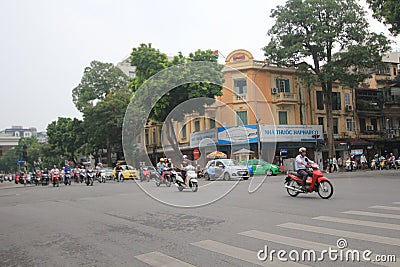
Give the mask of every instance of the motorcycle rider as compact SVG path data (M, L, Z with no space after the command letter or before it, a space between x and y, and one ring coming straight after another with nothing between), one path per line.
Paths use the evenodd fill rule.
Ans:
M71 173L71 169L69 165L70 164L66 164L65 168L64 169L64 178L65 180L65 175L68 173L72 174ZM71 178L72 177L68 178L71 179Z
M161 175L162 181L164 181L164 169L166 165L165 166L165 162L164 158L160 158L160 160L157 164L157 169L159 174Z
M55 175L60 173L60 172L56 165L54 165L53 169L50 171L52 179L53 182L54 176Z
M116 178L119 183L120 175L123 175L122 172L123 169L122 168L120 165L119 161L116 166Z
M183 159L181 165L181 174L185 184L186 184L187 168L189 164L187 155L183 155Z
M299 154L296 158L295 163L295 167L296 171L298 174L302 179L302 183L301 190L306 191L306 180L309 175L311 176L312 174L307 171L307 167L310 167L310 164L315 163L309 159L308 158L306 155L306 149L305 147L301 147L299 150Z
M393 168L396 168L396 163L395 165L396 158L393 153L390 153L390 156L388 162L389 160L389 166Z

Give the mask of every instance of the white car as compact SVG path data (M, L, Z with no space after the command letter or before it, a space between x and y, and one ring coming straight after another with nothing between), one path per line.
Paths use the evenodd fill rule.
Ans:
M215 159L217 160L212 160L208 162L204 172L204 177L206 180L222 178L225 180L230 180L236 178L245 180L249 179L249 170L245 165L241 165L236 161L232 159Z

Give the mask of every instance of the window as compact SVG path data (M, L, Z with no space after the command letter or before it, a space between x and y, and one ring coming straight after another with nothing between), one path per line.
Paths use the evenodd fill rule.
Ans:
M32 133L30 132L24 132L24 137L31 137L32 135Z
M338 118L333 118L333 132L334 134L338 134Z
M340 92L332 92L332 110L341 110L341 103Z
M239 80L234 80L234 93L240 95L247 94L247 80L245 79L241 79Z
M14 134L17 138L18 136L19 138L20 134L19 132L15 132Z
M149 145L150 141L149 143L149 134L147 130L145 133L145 144L148 145Z
M276 79L276 87L278 88L278 92L290 92L290 87L289 80L287 79Z
M199 132L200 130L200 122L201 121L197 120L195 122L195 132Z
M365 118L360 118L359 121L360 127L360 131L361 133L365 133L366 131L366 122Z
M353 132L355 129L355 121L354 123L352 119L346 119L346 127L347 131Z
M378 128L377 127L377 119L371 119L371 125L373 125L374 132L375 130L376 132Z
M279 124L282 125L286 125L288 124L287 113L286 111L279 111Z
M157 130L153 129L152 134L152 143L155 144L156 144L156 131Z
M397 70L395 66L393 69L393 75L396 76L397 76Z
M324 110L323 96L322 91L316 91L317 101L317 109L320 110Z
M215 127L215 119L214 118L210 118L210 129L216 128Z
M346 105L350 105L350 94L349 93L345 93L344 96L344 104Z
M247 115L247 111L237 111L236 114L236 122L237 126L241 126L246 125L248 124Z
M181 133L182 139L186 139L187 138L186 129L186 123L182 128Z
M322 117L318 117L318 125L322 125L322 126L323 131L321 132L325 133L324 124L324 118Z

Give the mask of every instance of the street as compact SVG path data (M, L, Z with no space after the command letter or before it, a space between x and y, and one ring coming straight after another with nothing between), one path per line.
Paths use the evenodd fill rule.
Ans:
M168 205L151 198L148 193L169 203L176 201L183 207L185 203L200 204L202 199L213 199L213 188L230 189L236 181L216 181L207 186L201 181L198 192L185 191L180 193L174 185L169 188L156 186L154 182L140 184L145 189L147 194L133 181L118 183L109 181L105 184L96 183L92 188L82 184L62 185L58 188L36 186L0 186L0 266L211 266L400 266L400 170L394 170L332 173L326 175L334 184L334 193L332 199L324 200L315 193L306 195L302 194L295 198L289 196L283 186L284 175L268 177L256 193L247 193L251 180L239 182L230 192L220 199L199 207L185 208ZM343 248L363 251L370 250L372 260L377 255L397 255L396 263L380 262L332 260L327 256L321 261L298 260L279 261L275 252L273 261L259 259L258 252L268 246L268 250L286 250L286 259L290 250L316 250L338 249L338 238L347 243Z

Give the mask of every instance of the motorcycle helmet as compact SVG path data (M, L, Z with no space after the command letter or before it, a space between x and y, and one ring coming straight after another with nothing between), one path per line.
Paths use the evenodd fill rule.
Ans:
M305 147L301 147L299 150L300 153L305 152L306 152L306 148Z
M164 162L164 158L160 158L160 162Z

